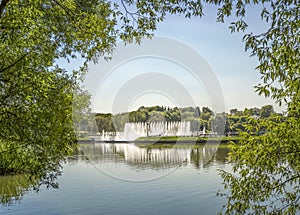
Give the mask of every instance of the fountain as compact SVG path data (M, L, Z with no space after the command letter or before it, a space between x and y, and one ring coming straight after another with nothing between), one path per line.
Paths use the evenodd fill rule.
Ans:
M123 134L124 139L129 140L134 140L140 137L153 136L189 136L192 134L191 130L190 121L185 121L181 122L150 122L125 123L125 126Z
M191 131L191 126L190 121L183 121L177 122L179 121L169 122L166 121L162 122L141 122L129 123L125 123L124 130L123 132L109 132L103 131L101 135L91 137L98 141L133 141L139 137L154 136L191 136L192 132Z

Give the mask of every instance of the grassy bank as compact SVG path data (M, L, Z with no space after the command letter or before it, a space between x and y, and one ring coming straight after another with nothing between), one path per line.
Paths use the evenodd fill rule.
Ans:
M189 144L187 143L193 144L198 143L196 144L207 143L227 143L231 141L236 142L240 141L239 140L239 137L213 137L182 137L172 136L162 137L156 136L154 137L141 137L134 141L135 143L142 144L146 143L149 144L161 144L165 143L166 144L183 143Z
M225 143L220 144L218 145L214 143L212 144L208 143L206 144L196 143L198 144L180 143L175 144L169 143L156 143L152 144L150 143L146 143L138 142L140 143L135 143L135 145L141 148L154 149L161 149L170 148L175 149L173 148L180 149L191 149L189 148L196 149L201 149L204 147L218 147L218 149L224 149L229 150L229 145Z

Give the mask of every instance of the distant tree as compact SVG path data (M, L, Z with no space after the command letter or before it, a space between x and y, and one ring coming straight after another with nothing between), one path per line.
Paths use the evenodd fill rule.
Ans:
M146 122L148 118L147 117L147 113L146 115L145 111L133 111L129 113L129 121L132 122Z
M152 111L149 115L148 121L151 122L161 122L166 121L165 114L161 112L157 111Z
M207 121L205 120L201 120L200 130L201 129L202 131L205 127L205 131L208 132L211 130L211 124Z
M84 131L89 132L93 127L92 123L95 123L95 119L94 121L93 116L90 112L90 106L89 108L90 103L90 100L91 96L88 92L83 90L78 86L78 88L74 89L73 98L73 106L72 104L73 110L73 123L75 130L77 134Z
M264 105L266 106L262 106L260 110L260 117L263 118L267 118L271 116L272 113L273 115L274 111L273 106L271 105Z
M231 115L236 115L238 113L238 109L234 108L236 109L231 109L230 112Z
M200 117L201 111L199 107L197 106L195 110L194 118L195 117L197 118Z
M243 112L243 115L250 115L250 110L247 108L245 108Z
M192 119L190 120L189 120L191 124L191 131L195 131L199 132L200 130L200 121L197 119Z
M100 134L103 134L103 132L115 132L116 130L114 126L113 119L113 118L112 114L108 113L109 114L103 114L98 113L95 117L96 117L96 123L98 130Z
M140 107L139 107L137 111L142 111L140 112L144 111L147 111L147 108L143 106L142 106Z
M116 131L121 132L124 130L125 124L129 122L129 114L127 113L121 113L114 115L112 121L113 119L113 123Z
M229 130L229 124L227 116L224 114L216 114L216 115L211 117L209 121L210 125L211 125L211 129L212 131L218 133L216 134L222 135L228 132Z
M260 114L260 109L258 108L250 108L249 110L249 114L253 116L257 116L257 118Z
M200 118L203 120L208 121L214 114L212 110L211 110L207 107L203 107L202 110L201 115L200 113Z
M210 113L208 114L213 115L213 112L210 108L206 107L202 107L202 113Z
M236 122L240 121L240 117L238 116L229 116L229 121L234 124L234 123L238 123Z
M194 118L194 112L182 112L181 115L181 120L184 121L188 121Z

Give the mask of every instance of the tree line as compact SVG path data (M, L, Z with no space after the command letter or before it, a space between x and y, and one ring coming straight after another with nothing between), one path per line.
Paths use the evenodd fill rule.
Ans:
M103 131L114 132L119 131L123 131L125 123L131 122L135 123L140 122L162 122L191 121L191 131L198 132L205 130L207 132L215 132L219 134L234 135L241 131L245 131L247 124L252 118L257 119L268 119L280 117L284 116L280 113L276 113L272 105L265 105L260 108L255 107L253 108L245 108L244 110L232 109L227 113L216 113L208 107L185 107L181 108L175 107L157 106L145 107L143 106L134 111L116 114L115 115L108 113L97 113L95 116L97 130L102 134ZM261 134L266 131L262 129L255 134Z

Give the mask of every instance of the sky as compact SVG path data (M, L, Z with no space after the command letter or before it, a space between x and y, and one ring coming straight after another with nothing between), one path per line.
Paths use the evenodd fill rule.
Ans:
M188 19L178 15L167 16L164 22L160 23L154 33L158 39L144 42L139 46L135 45L120 46L113 55L113 60L108 62L100 60L96 66L92 62L89 66L89 73L84 84L92 95L92 110L96 112L106 112L117 113L135 110L141 106L151 106L155 105L164 106L207 106L218 112L225 111L235 108L242 109L272 104L277 112L282 110L271 100L258 95L255 91L254 86L261 82L259 73L255 68L258 64L257 59L249 56L250 52L245 52L241 33L230 33L228 27L231 20L221 23L216 23L216 8L211 6L204 9L205 16L201 18L194 18ZM249 31L256 32L263 32L267 26L260 20L259 10L255 7L250 7L247 19L249 26Z

